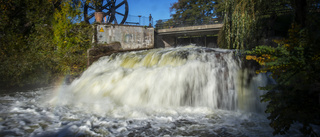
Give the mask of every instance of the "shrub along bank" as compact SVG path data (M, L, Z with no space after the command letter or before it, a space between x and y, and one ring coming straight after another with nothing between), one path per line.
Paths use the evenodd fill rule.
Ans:
M1 0L0 3L0 42L0 63L0 87L7 87L40 84L49 84L65 75L76 76L80 74L86 67L86 50L91 47L91 38L93 31L91 25L81 22L81 1L76 2L69 0Z

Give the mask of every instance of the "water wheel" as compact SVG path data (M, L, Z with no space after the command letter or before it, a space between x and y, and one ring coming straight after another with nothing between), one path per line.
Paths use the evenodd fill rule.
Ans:
M85 20L88 24L90 21L94 16L94 12L104 12L104 13L103 17L105 18L107 23L122 24L124 24L127 18L128 14L128 4L127 0L93 0L89 3L85 3L84 8L84 14Z

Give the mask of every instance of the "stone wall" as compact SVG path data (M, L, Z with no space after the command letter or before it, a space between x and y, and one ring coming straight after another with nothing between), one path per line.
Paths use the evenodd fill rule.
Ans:
M121 45L121 49L124 50L134 50L139 49L154 48L154 28L150 28L141 26L137 26L119 25L105 25L101 24L96 26L97 32L97 44L111 44L109 43L119 42Z

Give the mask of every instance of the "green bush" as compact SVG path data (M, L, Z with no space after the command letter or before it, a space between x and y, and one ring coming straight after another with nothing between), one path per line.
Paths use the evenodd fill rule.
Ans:
M80 3L76 4L70 0L54 1L42 0L38 1L24 0L9 0L7 1L1 1L0 6L2 9L0 16L1 17L0 24L0 53L1 57L0 76L0 87L42 84L49 84L61 77L65 75L78 76L86 67L86 50L91 47L91 38L93 34L93 30L91 25L80 22L81 15L80 8ZM26 12L19 12L15 14L17 10Z

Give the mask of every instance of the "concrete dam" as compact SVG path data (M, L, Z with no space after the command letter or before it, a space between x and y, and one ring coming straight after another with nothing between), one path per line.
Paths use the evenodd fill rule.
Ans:
M103 56L110 55L113 53L120 52L141 50L157 48L164 48L173 47L181 45L187 45L191 43L202 46L207 47L215 48L217 41L217 34L222 26L222 24L218 24L204 25L195 26L191 26L172 28L156 29L152 27L140 26L125 25L103 24L99 24L94 26L95 30L95 34L93 40L96 46L88 50L88 65L90 65L99 58Z

